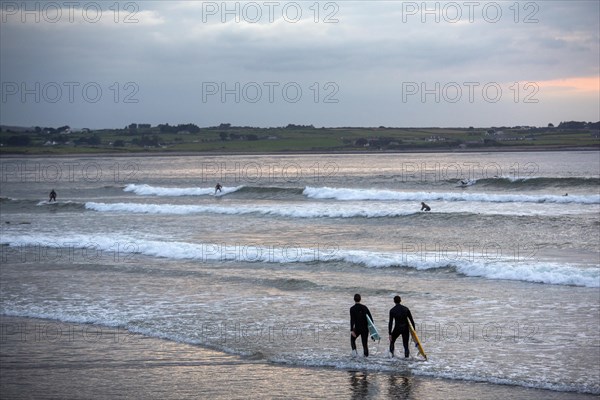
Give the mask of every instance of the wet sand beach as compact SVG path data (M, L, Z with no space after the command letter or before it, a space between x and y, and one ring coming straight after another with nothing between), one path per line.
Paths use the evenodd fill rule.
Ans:
M123 329L87 324L75 324L46 320L2 316L0 320L0 398L5 399L186 399L200 398L223 399L305 399L336 398L369 399L487 399L505 398L526 399L588 399L596 396L508 386L411 376L405 372L396 373L324 368L307 368L272 364L260 359L251 359L223 353L198 346L174 342L132 333Z

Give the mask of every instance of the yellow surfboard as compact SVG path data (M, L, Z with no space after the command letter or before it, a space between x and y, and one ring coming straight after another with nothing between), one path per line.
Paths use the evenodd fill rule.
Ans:
M423 348L416 332L409 318L407 318L408 322L409 330L412 338L415 343L416 343L419 353L420 354L427 360L427 356Z

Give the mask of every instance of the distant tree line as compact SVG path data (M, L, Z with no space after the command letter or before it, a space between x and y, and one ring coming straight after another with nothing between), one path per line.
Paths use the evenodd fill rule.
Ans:
M34 131L35 133L54 134L58 134L68 132L70 132L71 127L67 125L56 128L49 127L45 127L43 128L38 126L34 127Z
M313 125L301 125L289 124L284 128L287 129L315 129Z
M191 123L174 125L172 126L168 124L159 124L158 126L160 133L175 133L185 131L191 133L196 133L200 132L200 128L196 125Z
M600 129L600 121L594 123L590 122L574 121L565 121L567 122L562 122L558 125L557 129Z
M6 144L8 146L26 146L30 145L31 141L30 136L24 135L15 135L8 138L7 137Z

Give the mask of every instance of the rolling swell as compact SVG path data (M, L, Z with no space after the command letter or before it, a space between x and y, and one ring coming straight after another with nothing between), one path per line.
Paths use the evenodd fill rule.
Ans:
M387 207L377 207L362 205L344 205L344 207L321 204L304 203L292 205L280 205L276 207L272 205L185 205L163 204L127 203L103 203L89 202L85 204L85 209L101 212L114 212L138 214L157 214L186 215L206 213L229 215L240 215L253 214L294 218L374 218L407 216L419 213L418 209L414 210L391 210Z
M278 198L278 199L299 197L302 196L303 188L296 188L292 187L290 188L266 186L268 187L250 186L244 186L236 192L236 195L245 195L252 198L262 198L269 199Z
M385 202L353 202L339 203L321 202L314 203L309 202L290 204L197 204L121 203L109 203L87 202L85 208L92 211L111 213L174 215L214 214L223 215L247 215L251 214L268 217L277 217L307 219L314 218L445 218L457 219L464 222L466 217L480 219L487 216L504 216L533 217L550 213L552 216L563 215L568 215L571 211L567 209L559 212L555 210L546 210L540 207L525 209L505 206L502 210L473 207L467 203L452 207L448 206L438 208L428 213L421 212L418 206L402 204L392 206ZM595 211L589 210L590 216Z
M367 268L408 268L422 271L429 270L433 271L447 269L460 276L477 277L493 280L511 280L546 284L600 288L600 270L596 267L589 267L548 262L524 261L515 262L511 257L499 257L491 258L479 255L441 257L440 253L380 252L332 247L327 249L295 248L292 256L288 248L282 248L266 246L224 246L212 243L194 243L174 241L144 240L124 236L116 238L75 234L62 236L58 242L55 237L42 234L23 235L6 232L0 240L1 244L11 246L38 246L54 248L69 247L77 247L86 248L92 246L96 249L106 251L114 249L114 242L130 243L129 251L133 254L142 254L147 256L177 260L191 260L201 262L231 262L279 264L283 265L301 263L313 264L341 263ZM313 282L294 279L286 279L269 282L287 290L298 290L312 287Z
M483 185L489 187L496 187L509 189L511 188L527 190L528 189L553 188L563 188L567 187L572 188L594 188L600 186L600 178L590 177L527 177L523 178L503 177L494 177L492 178L472 179L472 185ZM460 180L455 180L454 183L460 183Z
M386 189L362 189L322 187L318 188L314 187L306 187L303 192L306 197L316 199L331 199L343 201L440 201L460 202L463 201L482 202L503 203L553 203L566 204L570 203L591 204L600 204L600 195L576 195L568 196L548 194L537 195L527 194L505 194L483 193L459 192L405 192Z
M46 201L42 201L40 202L36 202L36 206L43 207L48 207L57 208L63 210L67 210L80 211L85 209L85 203L73 201L59 201L50 203Z
M132 192L137 195L144 196L160 196L167 197L190 196L215 196L215 187L171 187L153 186L145 184L128 184L122 189L126 192ZM216 196L230 195L234 193L246 197L273 198L301 196L303 188L295 188L275 187L267 186L263 187L259 186L242 186L224 186L221 192L217 193Z
M176 197L183 196L232 196L241 198L258 199L292 199L300 196L311 199L349 201L464 201L502 203L520 202L525 203L548 203L567 204L571 203L586 204L600 204L600 195L581 195L541 194L493 193L476 193L471 191L455 192L426 192L420 191L410 192L379 188L366 189L331 187L312 187L298 188L247 186L223 187L222 192L215 194L214 187L169 187L153 186L145 184L129 184L122 190L142 196ZM475 188L481 184L487 186L512 187L520 189L537 189L548 186L557 187L573 187L573 182L584 182L587 186L597 187L600 182L598 178L523 178L519 179L505 178L489 178L470 181L466 187Z
M8 199L4 198L1 202L4 211L12 211L32 213L41 213L52 210L53 211L80 211L85 210L85 203L74 201L61 201L61 200L54 202L26 199Z

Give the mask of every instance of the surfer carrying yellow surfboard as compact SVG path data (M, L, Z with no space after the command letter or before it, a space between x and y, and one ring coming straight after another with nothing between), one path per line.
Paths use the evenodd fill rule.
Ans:
M410 333L407 318L408 318L414 327L415 325L411 312L406 306L400 304L401 302L401 297L397 295L393 298L395 305L391 310L390 308L388 329L390 344L389 352L392 358L394 355L395 342L400 335L402 335L402 339L405 358L408 358L410 353L409 348L409 343Z

